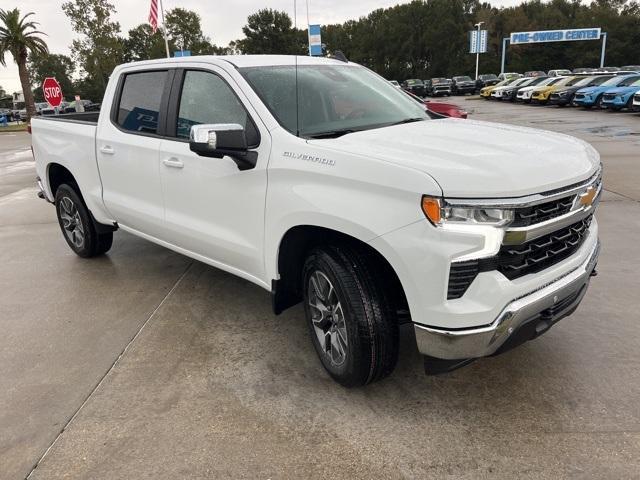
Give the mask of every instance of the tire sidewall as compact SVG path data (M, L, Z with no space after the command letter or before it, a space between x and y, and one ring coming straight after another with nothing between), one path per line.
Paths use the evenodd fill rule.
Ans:
M85 258L93 255L93 247L96 241L96 235L93 224L83 200L73 187L67 184L61 184L56 191L55 200L56 214L61 231L65 240L71 249L79 256ZM74 204L79 214L82 224L85 236L82 248L76 247L69 239L66 234L60 214L61 208L60 202L64 197L68 197Z
M361 343L361 334L358 323L355 319L356 313L352 304L345 292L342 284L336 275L334 262L329 255L321 251L315 251L306 261L303 270L303 297L306 320L314 347L324 368L334 380L343 385L350 386L363 381L352 381L364 375L363 368L368 371L369 367L360 364L361 352L363 347ZM311 308L309 304L309 280L314 271L320 271L329 278L336 292L344 313L348 345L345 362L339 366L333 365L325 353L317 338L311 316Z

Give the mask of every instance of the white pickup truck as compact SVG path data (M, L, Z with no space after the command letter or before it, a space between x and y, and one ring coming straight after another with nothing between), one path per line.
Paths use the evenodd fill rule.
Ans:
M302 302L312 341L324 367L337 382L347 386L365 385L391 374L397 361L400 325L411 324L428 373L443 373L481 357L498 354L539 335L577 308L595 271L599 247L597 224L593 216L601 191L601 164L598 153L587 143L560 134L470 120L434 119L421 105L366 68L341 60L282 56L206 56L131 63L114 69L99 113L32 119L32 140L41 196L55 205L63 235L73 251L85 258L108 252L115 230L121 229L248 280L271 292L275 314Z

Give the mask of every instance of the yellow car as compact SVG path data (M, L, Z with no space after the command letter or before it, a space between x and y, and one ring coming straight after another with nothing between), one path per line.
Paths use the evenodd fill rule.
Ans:
M508 78L494 85L485 87L480 90L480 96L488 100L492 99L491 98L491 94L495 89L499 87L506 86L520 79L520 77L511 77L513 78Z
M547 103L552 93L558 89L563 87L570 86L574 83L578 82L585 77L575 76L567 76L552 84L541 86L534 89L531 98L532 103L543 104Z

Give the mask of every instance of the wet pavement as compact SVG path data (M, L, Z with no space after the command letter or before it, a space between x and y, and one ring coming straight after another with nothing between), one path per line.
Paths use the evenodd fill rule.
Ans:
M482 360L445 376L426 377L410 331L403 330L399 366L389 379L362 389L348 391L331 381L315 356L300 306L274 318L268 293L247 282L119 231L108 256L88 261L75 257L63 241L51 206L34 197L33 171L21 165L28 136L20 136L12 148L0 135L0 328L0 478L54 479L187 478L640 478L640 299L640 245L640 161L637 135L615 133L639 131L639 116L509 105L453 98L471 112L471 118L542 127L576 135L593 143L603 156L607 189L598 215L603 243L599 272L579 310L538 339L501 356Z

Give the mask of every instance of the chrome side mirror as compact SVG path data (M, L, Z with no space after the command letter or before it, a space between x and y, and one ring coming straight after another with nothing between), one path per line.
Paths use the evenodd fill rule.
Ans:
M201 156L220 158L227 156L232 158L241 170L243 170L255 167L257 156L256 152L249 151L244 128L239 124L201 124L191 126L189 141L190 150Z

